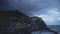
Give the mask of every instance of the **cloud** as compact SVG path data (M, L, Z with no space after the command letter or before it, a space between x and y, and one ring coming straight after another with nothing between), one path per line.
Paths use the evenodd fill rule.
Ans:
M53 5L56 6L57 0L6 0L5 3L7 1L9 5L8 6L6 9L7 4L5 7L5 5L0 7L4 7L1 9L10 10L17 10L15 9L19 10L22 10L22 12L28 15L32 15L37 13L35 12L41 12L41 13L45 11L43 11L45 7L46 8L49 7ZM43 10L42 11L42 9L43 9Z
M60 21L60 13L58 9L59 8L53 8L49 10L46 10L48 11L44 13L46 14L34 15L40 17L45 21L47 25L55 25L60 24L60 23L56 23L59 21Z

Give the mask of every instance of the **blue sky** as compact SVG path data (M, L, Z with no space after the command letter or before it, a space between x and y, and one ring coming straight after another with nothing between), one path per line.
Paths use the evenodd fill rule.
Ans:
M47 25L60 25L60 10L59 10L60 8L59 0L6 0L6 1L5 0L3 4L0 4L0 8L1 10L15 10L16 8L17 10L21 10L23 13L25 13L26 15L29 15L29 16L38 16L38 17L41 17L46 22ZM6 3L7 2L7 3Z

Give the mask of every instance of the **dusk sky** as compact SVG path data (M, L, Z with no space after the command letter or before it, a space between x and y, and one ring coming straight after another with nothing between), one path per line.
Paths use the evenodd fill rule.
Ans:
M60 7L60 3L59 5L60 0L4 0L6 1L3 0L4 2L2 2L2 4L0 3L0 9L3 10L19 10L27 15L29 15L31 17L32 16L36 16L40 17L44 20L47 25L60 25L60 9L59 11ZM0 1L1 2L2 1L2 0L1 0Z

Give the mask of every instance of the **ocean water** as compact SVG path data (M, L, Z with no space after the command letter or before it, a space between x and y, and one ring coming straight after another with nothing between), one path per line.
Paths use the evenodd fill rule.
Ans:
M48 25L48 28L54 31L55 31L59 32L57 33L60 34L60 25ZM44 30L45 31L37 31L30 33L33 34L55 34L53 32L49 32Z
M58 34L60 34L60 25L48 25L48 29L49 27L50 29L58 32Z

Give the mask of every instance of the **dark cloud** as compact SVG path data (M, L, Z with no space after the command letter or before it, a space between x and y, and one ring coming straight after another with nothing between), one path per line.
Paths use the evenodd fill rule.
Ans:
M42 9L46 8L54 4L53 2L55 2L55 0L8 0L10 1L6 0L7 1L2 0L5 1L3 2L7 4L3 5L2 8L3 9L8 10L12 10L17 9L22 10L22 12L26 13L24 14L28 14L32 13L31 14L36 12L39 13L36 11L40 10L39 12L41 12L41 13L45 11L42 11ZM6 3L6 2L7 2L8 3Z

